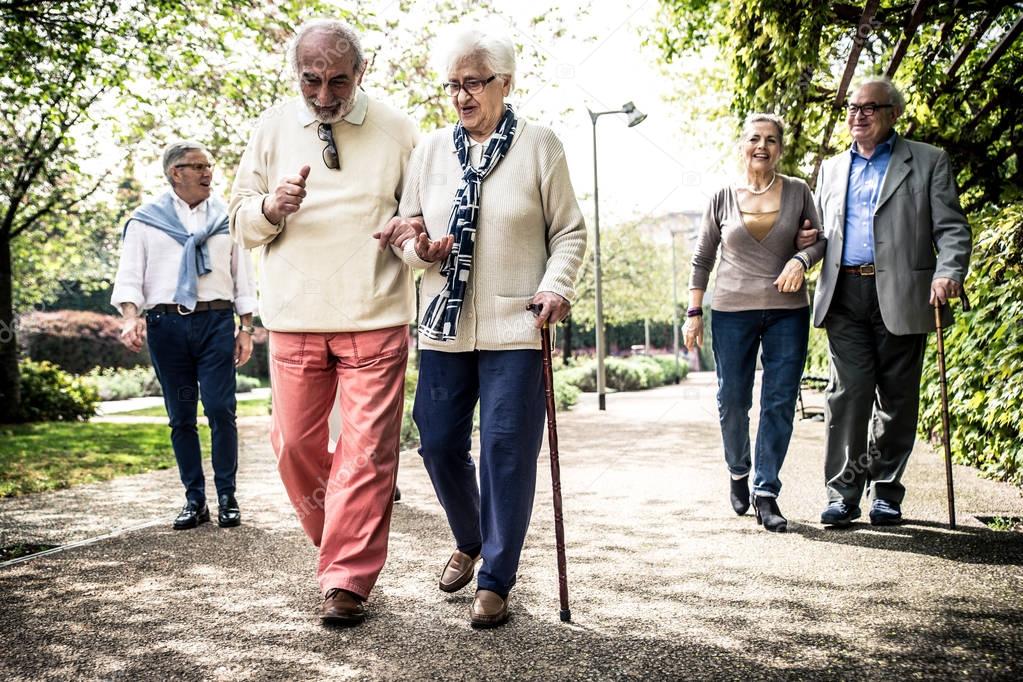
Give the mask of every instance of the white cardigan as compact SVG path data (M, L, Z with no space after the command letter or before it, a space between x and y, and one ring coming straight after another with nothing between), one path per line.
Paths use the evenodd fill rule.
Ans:
M474 257L455 340L444 342L419 336L420 348L450 352L489 350L540 349L540 337L533 314L525 309L537 291L556 292L571 302L575 297L575 279L584 254L587 231L573 190L561 140L548 128L519 119L517 133L508 152L482 184ZM429 237L434 241L446 235L454 197L463 176L453 141L453 127L432 132L412 153L399 209L401 217L423 216ZM440 272L440 263L426 263L415 254L413 239L406 242L402 257L411 266L425 269L420 291L420 316L447 280Z

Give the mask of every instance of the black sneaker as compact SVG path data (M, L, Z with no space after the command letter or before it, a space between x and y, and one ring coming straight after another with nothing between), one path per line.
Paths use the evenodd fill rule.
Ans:
M902 516L901 509L899 504L880 499L874 499L869 515L871 524L875 526L885 526L898 525L902 523Z
M821 515L821 523L828 526L845 527L851 525L852 522L860 517L861 511L859 507L849 505L843 501L831 502Z

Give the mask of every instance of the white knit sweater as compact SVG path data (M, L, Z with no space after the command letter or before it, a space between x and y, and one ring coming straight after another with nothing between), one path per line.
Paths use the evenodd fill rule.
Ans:
M318 138L317 124L300 98L291 99L267 111L261 119L239 164L230 205L231 231L244 247L261 247L260 318L271 331L294 332L365 331L409 324L413 314L413 285L410 271L391 251L381 251L371 234L384 227L396 212L407 163L418 136L414 123L404 114L359 92L355 107L345 119L333 125L333 134L341 160L341 170L328 169L321 158L325 143ZM262 214L262 203L283 177L296 175L305 164L312 168L306 183L307 194L299 210L274 226Z
M549 128L519 119L517 132L509 151L482 184L473 263L455 340L445 342L419 337L420 348L447 351L540 349L540 334L533 315L525 308L538 291L554 292L573 302L575 295L575 278L584 254L586 237L584 222L573 190L561 141ZM461 182L462 172L453 141L453 129L449 127L432 133L413 151L398 212L405 217L422 215L431 240L446 236L454 197ZM407 240L403 254L404 261L414 267L426 269L420 288L420 315L445 284L446 278L440 274L440 263L426 263L415 254L414 240Z

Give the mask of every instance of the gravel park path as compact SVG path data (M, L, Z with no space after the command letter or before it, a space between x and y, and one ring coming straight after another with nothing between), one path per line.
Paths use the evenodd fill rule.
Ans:
M770 534L731 512L717 426L713 374L695 374L679 386L608 396L608 412L597 412L593 394L559 418L572 624L559 622L549 470L543 450L535 511L506 627L476 632L467 625L471 588L450 596L436 589L438 575L453 546L449 531L418 454L403 452L399 481L404 498L395 507L388 563L372 597L367 623L354 629L324 628L316 618L315 552L300 530L277 475L267 437L268 418L242 422L239 494L244 526L223 531L210 523L194 531L174 532L169 524L183 497L176 471L167 470L54 492L0 501L0 545L35 541L66 549L0 568L0 680L487 679L1020 679L1023 656L1023 533L990 530L977 517L1023 517L1020 491L955 468L959 530L947 530L943 464L932 448L919 444L907 472L906 525L882 530L863 523L846 530L825 530L817 521L824 502L822 474L823 423L797 420L779 504L791 522L788 534Z

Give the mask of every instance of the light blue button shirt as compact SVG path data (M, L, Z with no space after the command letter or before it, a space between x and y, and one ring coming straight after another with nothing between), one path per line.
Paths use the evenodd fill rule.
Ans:
M859 154L855 141L850 151L852 159L849 174L848 188L846 194L843 251L841 262L843 266L857 265L874 262L874 244L873 225L874 213L891 156L896 135L894 132L887 140L876 147L872 156L867 158Z

